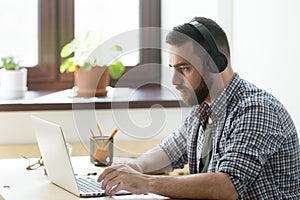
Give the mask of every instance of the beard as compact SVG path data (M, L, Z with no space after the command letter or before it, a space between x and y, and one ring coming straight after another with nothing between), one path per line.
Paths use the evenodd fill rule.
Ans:
M203 78L202 79L199 85L196 89L192 90L190 88L187 96L183 97L183 102L188 105L191 106L192 106L203 103L207 98L209 94L209 89Z

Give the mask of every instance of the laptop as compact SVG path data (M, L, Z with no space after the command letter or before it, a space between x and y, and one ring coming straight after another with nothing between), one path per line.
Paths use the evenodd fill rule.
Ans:
M43 158L44 164L47 171L47 175L49 180L56 185L80 197L97 197L106 196L105 191L101 189L101 183L98 182L93 178L91 176L75 175L68 152L65 139L62 130L60 126L56 124L37 117L35 116L31 116L34 130L42 158ZM117 193L117 195L131 194L124 190Z

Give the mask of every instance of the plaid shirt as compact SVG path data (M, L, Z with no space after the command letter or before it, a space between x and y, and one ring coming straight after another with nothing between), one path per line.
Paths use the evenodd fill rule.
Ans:
M300 152L299 141L295 127L290 116L282 104L271 95L240 78L237 74L234 79L228 84L219 96L215 99L210 108L212 122L211 126L213 135L213 152L208 172L222 172L228 175L235 187L239 195L239 199L300 199ZM197 173L202 148L203 132L203 125L206 109L205 103L194 106L190 114L186 119L183 125L175 132L167 137L160 145L171 160L173 168L182 168L185 164L189 163L190 173Z

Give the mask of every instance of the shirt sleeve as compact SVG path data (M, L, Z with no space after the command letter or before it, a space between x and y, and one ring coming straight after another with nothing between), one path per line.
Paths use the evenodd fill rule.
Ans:
M191 133L192 124L197 120L197 114L198 106L195 106L191 112L185 120L185 121L181 127L177 130L164 139L160 145L159 145L165 152L169 158L171 162L173 170L174 169L181 168L185 167L183 166L188 163L187 146L187 139Z
M171 162L172 166L173 169L182 168L183 168L186 163L187 165L187 159L186 144L186 140L179 129L175 132L167 137L163 141L159 146L162 148L169 158Z
M239 108L235 118L230 126L230 133L221 139L220 144L224 146L224 152L220 152L219 162L217 164L217 171L222 172L227 174L231 180L240 196L246 191L248 186L258 178L262 172L263 166L267 163L269 158L278 151L281 145L285 140L286 136L282 132L281 126L278 117L278 112L272 105L272 104L265 101L255 101L246 103Z

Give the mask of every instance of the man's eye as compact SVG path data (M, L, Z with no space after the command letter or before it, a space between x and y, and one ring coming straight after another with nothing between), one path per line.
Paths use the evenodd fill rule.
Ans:
M187 72L189 71L189 67L180 67L180 69L179 69L182 73Z

